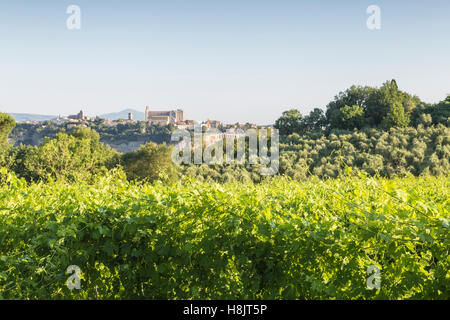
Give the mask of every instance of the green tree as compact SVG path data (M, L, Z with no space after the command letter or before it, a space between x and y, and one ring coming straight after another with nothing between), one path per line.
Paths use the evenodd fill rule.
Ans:
M409 125L410 115L420 102L419 98L408 94L399 90L396 81L392 80L386 82L377 90L372 93L367 101L365 113L368 123L372 126L378 127L380 126L388 130L391 127L403 127Z
M349 106L346 105L340 109L334 111L331 115L331 122L335 124L339 123L339 128L347 130L360 129L364 126L364 111L362 107L357 105Z
M160 180L167 182L175 181L178 176L178 171L177 167L173 162L171 158L172 147L165 144L159 146L154 143L148 143L138 148L140 149L127 153L122 156L122 163L128 179L131 180L137 180L149 182Z
M394 79L385 83L369 97L366 107L366 116L369 122L372 126L376 126L380 125L391 109L390 106L400 101L398 87Z
M353 86L343 92L340 92L327 106L326 115L327 123L331 129L347 129L353 126L341 121L343 116L341 109L346 108L350 106L358 106L362 107L365 117L367 102L377 89L371 87ZM355 118L351 118L350 122L354 122ZM346 110L345 113L349 113L349 110Z
M0 143L6 143L9 135L15 126L16 124L15 120L9 114L5 113L0 113Z
M325 115L323 110L318 108L315 108L315 109L311 111L309 115L305 116L301 121L302 132L307 133L305 132L316 131L320 131L325 127L327 123Z
M431 125L432 123L432 118L430 114L423 113L420 117L419 119L419 123L426 127Z
M381 127L388 130L391 126L398 127L408 126L410 116L414 111L420 102L419 98L399 90L395 79L384 83L380 88L353 86L336 96L334 100L328 104L326 113L327 119L330 129L339 129L360 128L365 126L374 127ZM361 115L360 107L363 111L363 115Z
M409 116L405 111L403 105L399 102L394 102L393 104L389 105L389 110L387 114L384 118L381 125L383 129L388 129L394 127L407 127L410 121Z
M58 133L54 139L46 137L43 143L39 146L29 148L24 155L23 166L23 175L29 180L45 180L52 179L68 181L88 180L95 174L104 172L118 163L118 154L108 146L101 143L96 138L95 131L86 136L80 135L69 135L63 132Z
M430 107L430 112L432 119L433 124L439 124L450 125L450 95L448 95L446 99Z
M419 124L424 124L426 125L431 124L436 125L441 124L449 126L450 122L450 94L446 99L436 104L420 104L412 113L411 118L411 122L415 127ZM427 122L431 119L430 123Z
M283 112L281 117L280 118L276 120L274 127L279 130L280 135L289 135L295 132L300 132L302 127L302 115L299 110L295 109L290 109L292 110L285 111Z
M13 166L15 161L14 148L11 144L7 143L0 143L0 167L5 167L9 169Z
M82 126L78 126L74 128L70 134L74 137L78 139L88 139L92 141L93 142L99 142L100 138L100 135L94 130L90 128Z

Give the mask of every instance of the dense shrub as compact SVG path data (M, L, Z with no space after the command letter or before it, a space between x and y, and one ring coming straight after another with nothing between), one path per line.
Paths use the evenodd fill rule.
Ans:
M323 135L319 137L306 135L302 136L295 133L282 139L280 146L280 163L279 174L288 176L300 181L311 175L315 175L321 178L335 178L345 173L347 167L362 170L371 175L379 174L384 177L402 176L410 173L417 176L424 174L441 175L449 174L450 168L450 128L440 125L435 127L401 128L393 128L388 131L383 131L375 129L368 129L350 132L346 131L336 131L327 136ZM218 165L212 166L200 165L192 165L183 167L183 174L196 177L202 180L222 182L229 181L241 181L249 178L256 183L265 179L258 174L259 165Z
M53 183L28 185L2 169L0 183L0 298L13 299L111 298L180 299L406 299L449 299L448 281L450 262L448 257L449 237L449 199L450 181L448 177L405 178L392 180L357 178L323 181L316 179L302 183L279 179L263 184L235 183L220 185L188 181L168 186L129 183L120 176L101 177L94 185ZM82 271L81 290L70 291L66 285L66 268L76 264ZM381 289L367 290L367 268L372 265L381 268Z
M117 153L109 147L99 142L99 137L96 131L84 130L78 130L70 135L63 132L57 134L54 139L46 138L44 142L39 146L29 147L24 149L25 153L16 155L16 159L22 161L21 176L31 181L55 179L69 181L88 180L95 174L103 173L107 170L114 167L118 163L119 157Z
M173 162L171 158L172 147L165 144L159 146L154 143L147 143L139 148L138 150L124 154L121 159L125 171L129 180L138 180L148 182L152 182L158 180L169 182L174 181L178 178L178 168Z
M293 164L303 162L307 163L309 172L315 172L321 177L335 177L344 172L347 166L365 170L371 174L379 173L383 176L388 177L410 173L417 175L425 173L431 173L436 175L449 173L450 167L450 128L442 126L437 127L393 129L386 132L373 129L344 134L325 136L320 139L309 139L305 137L288 137L285 144L281 144L281 158L289 158L289 161L281 161L280 173L285 173L289 168L286 162ZM332 170L325 171L325 166Z

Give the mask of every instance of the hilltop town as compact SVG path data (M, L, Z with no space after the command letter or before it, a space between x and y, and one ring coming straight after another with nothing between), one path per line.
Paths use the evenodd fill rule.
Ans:
M242 124L226 124L216 120L207 120L202 122L186 119L186 113L180 108L152 108L146 106L143 120L135 119L133 112L127 112L126 119L110 119L106 117L90 117L82 110L77 114L65 116L60 115L51 119L35 121L17 121L17 125L11 134L10 140L16 144L37 145L44 141L44 137L53 137L62 130L69 131L78 126L90 127L100 134L101 141L120 152L129 152L137 149L142 145L148 142L163 143L171 143L171 133L178 129L193 131L196 128L200 128L204 133L205 146L223 138L237 138L244 135L244 130L265 127L250 123Z
M151 125L168 126L172 126L178 129L182 129L193 130L196 125L200 126L207 129L218 129L224 131L228 129L239 129L258 128L257 124L250 123L242 124L237 123L233 124L225 124L218 120L208 120L201 122L186 119L186 114L182 109L154 110L148 106L145 107L145 120L140 120L134 119L134 114L129 112L126 119L110 119L99 116L95 117L90 117L82 110L78 113L74 115L63 116L59 115L53 119L32 121L22 121L18 120L17 123L33 124L37 125L47 121L58 124L66 123L67 124L71 124L71 127L87 122L99 121L103 120L106 125L111 126L117 126L118 124L131 123L137 123L143 121Z

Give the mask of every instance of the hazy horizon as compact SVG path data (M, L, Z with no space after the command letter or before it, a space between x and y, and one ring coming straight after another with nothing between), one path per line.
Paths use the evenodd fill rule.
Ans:
M448 40L450 4L448 0L424 1L416 0L403 3L388 1L305 1L228 1L224 2L167 0L163 1L41 1L37 3L24 0L0 2L0 110L12 113L27 113L47 115L66 115L78 113L81 109L88 115L92 116L132 109L143 112L147 105L151 108L184 109L187 119L199 120L214 119L228 123L246 123L271 124L287 109L298 108L304 114L315 108L324 108L335 95L353 85L381 86L386 80L396 79L400 89L418 96L425 102L433 103L444 99L450 92L450 44ZM377 4L381 9L381 30L368 30L366 7ZM81 30L67 30L68 5L78 5L81 9Z

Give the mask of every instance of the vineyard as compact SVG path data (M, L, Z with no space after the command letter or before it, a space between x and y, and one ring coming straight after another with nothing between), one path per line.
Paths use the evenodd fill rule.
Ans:
M280 177L259 184L245 183L214 184L187 179L172 185L131 183L117 173L98 178L93 184L52 182L28 184L3 168L0 174L0 298L7 299L450 299L449 208L450 177L446 176L435 177L371 178L358 174L337 179L322 180L312 177L302 183ZM81 270L80 289L69 290L66 282L70 275L66 270L74 264ZM380 289L367 288L368 270L371 265L380 269Z

